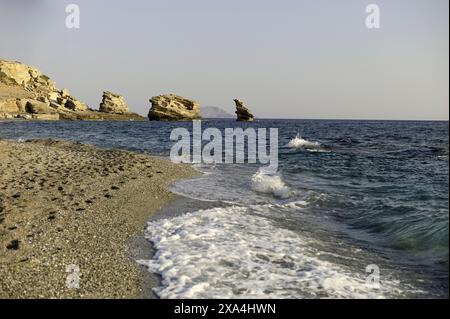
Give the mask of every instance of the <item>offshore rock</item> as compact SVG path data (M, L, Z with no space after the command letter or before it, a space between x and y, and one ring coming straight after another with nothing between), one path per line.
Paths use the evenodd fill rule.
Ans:
M161 121L190 121L201 118L200 111L200 105L198 102L173 94L169 94L167 95L163 95L152 97L150 100L152 106L149 112L148 116L150 120Z
M99 110L101 112L116 114L124 114L129 113L129 109L125 101L123 96L107 91L106 90L103 94L102 102L101 102Z
M237 121L245 121L250 122L254 120L254 117L250 110L245 106L243 102L237 99L234 99L234 101L236 105L236 109Z

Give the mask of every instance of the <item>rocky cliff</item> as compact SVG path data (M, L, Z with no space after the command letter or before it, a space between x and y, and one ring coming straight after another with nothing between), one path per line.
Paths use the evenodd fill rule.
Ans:
M116 114L125 114L129 113L129 109L124 99L121 95L106 91L106 92L103 93L103 97L99 110L101 112Z
M120 114L113 112L104 112L91 109L86 104L72 96L67 89L59 90L54 82L47 76L43 74L37 69L26 65L22 63L3 60L0 59L0 119L12 119L16 118L27 119L50 120L66 119L71 120L143 120L144 118L134 113Z
M149 112L148 116L150 120L163 121L189 121L201 118L200 113L200 103L182 97L174 94L169 94L167 95L163 95L152 97L150 100L152 106Z
M245 106L243 102L237 99L234 100L234 101L236 105L236 109L237 121L245 121L250 122L254 120L254 117L250 110Z

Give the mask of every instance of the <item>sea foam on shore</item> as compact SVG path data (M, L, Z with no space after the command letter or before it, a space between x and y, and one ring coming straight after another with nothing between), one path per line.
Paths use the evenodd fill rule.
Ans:
M153 244L157 251L153 259L138 261L148 267L149 271L160 274L162 278L162 286L154 289L161 298L346 298L384 298L389 292L397 288L395 282L388 282L380 289L373 289L360 274L354 273L342 266L321 259L311 245L311 240L291 231L274 226L269 219L264 218L264 212L281 208L270 205L252 205L248 207L233 206L203 210L171 218L153 221L148 224L146 236Z

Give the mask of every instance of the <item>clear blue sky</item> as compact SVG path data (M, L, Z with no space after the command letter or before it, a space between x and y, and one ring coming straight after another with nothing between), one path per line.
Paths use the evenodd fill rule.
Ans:
M72 94L96 108L100 102L102 90L110 90L124 95L132 110L146 115L150 106L148 99L154 95L172 92L200 101L202 105L218 106L233 112L233 98L243 99L257 116L285 118L448 119L449 90L448 0L276 0L188 0L148 0L144 1L92 0L0 0L0 58L20 61L37 67L56 81L59 87L68 87ZM374 2L381 7L381 30L368 30L365 26L365 6ZM81 29L71 31L65 27L65 6L70 3L79 4L81 11Z

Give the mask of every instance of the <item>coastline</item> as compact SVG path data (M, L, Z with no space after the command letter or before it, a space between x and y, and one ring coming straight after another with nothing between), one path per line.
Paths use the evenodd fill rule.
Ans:
M173 202L178 196L168 191L167 187L175 180L193 177L200 174L189 166L174 164L167 160L127 151L104 149L78 143L52 140L37 140L18 142L0 139L0 256L0 298L152 298L151 294L143 288L148 286L142 272L142 267L132 259L142 238L145 225L153 214ZM78 265L80 272L79 289L67 288L66 281L70 273L66 272L69 265Z
M169 219L189 213L220 207L226 207L230 205L214 201L203 201L176 194L174 200L150 216L147 224L163 219ZM131 243L133 260L147 261L152 259L157 251L153 245L153 243L145 237L145 233L136 236ZM144 280L144 292L143 299L159 299L154 289L162 286L161 281L161 276L149 270L146 265L142 264L140 266Z

